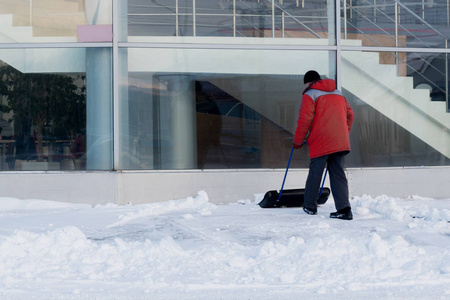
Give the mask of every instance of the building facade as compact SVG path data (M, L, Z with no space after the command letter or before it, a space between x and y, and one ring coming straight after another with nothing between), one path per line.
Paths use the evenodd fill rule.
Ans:
M111 202L145 202L181 198L205 189L215 203L232 201L279 188L290 151L303 89L303 75L313 68L325 78L333 78L354 109L356 118L351 135L352 152L346 160L352 194L371 193L390 193L395 196L419 195L442 198L447 196L441 185L450 184L450 126L448 42L450 35L450 8L447 0L384 1L380 0L168 0L155 1L134 0L0 0L0 73L2 170L0 187L4 196L98 203ZM295 151L287 187L300 187L304 185L308 164L307 149Z

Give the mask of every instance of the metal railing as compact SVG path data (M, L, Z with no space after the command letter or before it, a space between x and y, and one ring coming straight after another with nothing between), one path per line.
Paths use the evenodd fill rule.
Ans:
M307 25L306 22L300 20L300 16L296 16L283 8L284 0L259 0L256 2L248 2L237 0L230 0L230 6L226 8L224 7L220 10L224 11L228 10L231 13L204 13L198 12L197 0L192 0L192 6L188 7L180 7L179 0L175 0L175 7L166 6L168 13L128 13L132 16L175 16L175 36L180 36L180 27L185 25L180 23L179 17L186 16L192 17L192 36L197 36L197 29L199 25L197 18L208 16L232 17L232 21L231 28L233 37L236 37L239 33L243 36L238 27L238 19L247 24L252 30L256 30L262 34L262 36L275 38L278 31L282 38L288 37L291 38L293 37L286 32L285 24L287 19L298 25L313 36L317 38L324 38L321 35ZM245 19L249 17L257 17L261 18L266 22L271 24L271 34L270 36L265 33L258 26ZM252 4L258 3L262 6L265 2L269 9L267 14L251 5ZM305 7L305 0L296 0L295 7ZM162 7L154 4L145 4L146 8L160 8ZM243 7L251 13L239 13L238 10ZM151 23L151 25L170 25L170 23ZM276 19L281 19L281 25L277 25ZM203 24L199 26L215 27L215 25L205 25ZM180 9L189 10L189 12L180 12ZM320 19L320 16L315 16L314 19ZM137 8L138 6L131 5L131 7ZM144 25L144 23L131 23L134 24L140 24ZM217 28L222 28L225 26L221 25Z
M352 25L348 18L349 12L352 18L354 13L359 16L374 28L376 28L386 36L390 37L395 43L395 47L404 47L408 46L399 40L399 30L410 36L427 48L432 48L429 44L424 41L411 30L401 23L400 9L404 10L411 17L430 30L436 35L443 39L445 49L448 48L448 37L442 33L432 25L424 19L425 15L425 7L423 0L421 5L422 13L420 16L399 0L393 0L391 4L383 4L383 7L389 6L393 7L394 17L390 16L382 10L378 8L376 0L372 3L367 0L364 3L357 6L353 5L351 1L347 4L347 0L343 0L343 10L344 38L348 38L348 25ZM418 54L412 53L426 65L445 78L445 88L442 88L429 78L424 75L418 70L399 57L399 52L388 52L395 57L396 65L403 64L412 70L433 87L445 94L447 112L450 111L449 104L449 89L448 82L449 78L448 65L448 53L445 54L445 72L441 71ZM376 22L381 14L387 20L394 23L394 35L391 34ZM365 36L378 46L383 47L383 45L359 28L353 26L353 30ZM365 14L360 12L361 9L366 9L371 8L373 12L373 21ZM447 24L449 24L448 11L449 13L449 0L447 0ZM418 2L413 5L418 5Z

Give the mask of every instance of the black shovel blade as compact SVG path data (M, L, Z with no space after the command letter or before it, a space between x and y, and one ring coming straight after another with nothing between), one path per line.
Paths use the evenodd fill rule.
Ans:
M288 190L283 190L279 200L279 192L275 190L269 191L266 193L263 199L259 204L260 207L265 208L293 207L299 207L303 206L305 189L292 189ZM330 194L330 189L325 187L322 192L318 199L318 205L325 204Z

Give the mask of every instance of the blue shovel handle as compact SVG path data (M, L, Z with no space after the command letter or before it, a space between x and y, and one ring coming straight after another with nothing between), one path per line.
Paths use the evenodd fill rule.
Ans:
M293 153L295 148L293 146L292 148L289 159L286 169L282 185L280 191L279 196L277 200L278 201L281 197L284 186L288 171L291 161Z
M280 191L277 201L279 201L282 195L282 194L284 187L285 182L289 168L292 158L292 157L295 147L292 147L290 155L286 169L284 177ZM323 180L318 197L322 194L323 189L325 181L327 174L328 168L326 168L325 175L323 179Z

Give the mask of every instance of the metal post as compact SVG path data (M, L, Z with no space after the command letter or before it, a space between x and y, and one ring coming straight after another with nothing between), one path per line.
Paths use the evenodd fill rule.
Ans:
M176 36L179 36L179 5L178 0L176 0L176 9L175 13L176 19L176 25L175 23L176 29Z
M398 25L399 21L398 10L398 4L396 0L395 5L395 47L398 47Z
M195 11L196 6L196 2L197 1L193 0L193 35L195 38L196 34L196 9Z
M395 1L395 47L398 47L398 24L399 20L398 11L398 3L399 2ZM398 52L395 52L395 63L397 67L397 75L398 73Z
M353 19L353 0L350 0L350 19Z
M275 38L275 0L270 1L272 2L272 38Z
M344 8L343 6L344 10L344 39L347 39L347 2L348 1L344 0Z
M422 0L422 19L425 19L425 4L424 0Z
M445 77L446 75L445 84L445 90L446 96L445 94L446 106L446 111L449 112L450 112L449 101L449 87L448 80L449 82L448 71L448 53L445 53ZM448 40L445 40L445 47L447 50L448 46Z
M336 23L336 45L337 47L335 55L336 63L335 67L336 67L335 71L336 77L336 84L338 89L341 90L342 86L342 80L341 76L342 72L342 44L340 31L341 25L341 1L336 1L335 21ZM331 75L331 70L330 72L330 77ZM332 65L330 62L330 66ZM345 11L345 6L344 9Z
M447 0L447 26L450 26L450 5L449 0Z
M233 0L233 37L236 37L236 0Z
M283 10L282 15L282 38L286 37L285 36L285 13Z
M377 20L377 5L376 0L374 0L374 6L373 10L374 14L374 21L376 24Z

